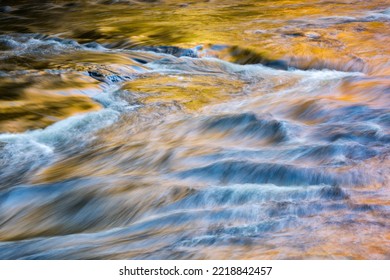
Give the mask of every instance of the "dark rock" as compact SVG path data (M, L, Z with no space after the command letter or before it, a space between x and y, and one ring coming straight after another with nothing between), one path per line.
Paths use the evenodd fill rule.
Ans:
M137 50L152 51L152 52L168 54L178 57L186 56L189 57L197 57L197 55L195 51L191 49L185 49L173 46L153 46L149 47L144 47L136 48Z
M239 64L245 65L246 64L262 64L269 67L277 69L286 70L287 70L289 66L287 61L283 60L275 59L270 59L261 54L251 50L247 49L243 49L237 46L234 46L230 48L230 54L232 58L232 62Z
M95 42L90 42L85 44L82 46L92 49L98 49L103 47L99 44Z

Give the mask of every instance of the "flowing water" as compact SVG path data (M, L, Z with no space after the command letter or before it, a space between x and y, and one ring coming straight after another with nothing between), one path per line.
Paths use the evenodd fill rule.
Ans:
M0 259L390 259L390 3L386 0L279 0L138 1L132 0L36 1L0 1Z

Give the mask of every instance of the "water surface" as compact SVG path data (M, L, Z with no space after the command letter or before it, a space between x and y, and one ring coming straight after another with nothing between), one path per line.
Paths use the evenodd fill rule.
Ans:
M292 0L272 1L139 1L115 0L53 1L4 1L0 2L0 259L390 259L390 190L390 6L387 0L361 1L357 0L319 1Z

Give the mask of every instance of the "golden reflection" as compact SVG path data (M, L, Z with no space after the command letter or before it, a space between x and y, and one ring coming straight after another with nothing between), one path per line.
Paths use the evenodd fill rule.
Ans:
M39 16L21 8L20 13L25 12L30 17L29 28L31 32L45 33L45 28L50 28L50 32L77 39L81 42L97 41L103 43L127 40L130 46L145 45L173 45L187 47L193 47L199 45L217 44L247 48L256 53L265 54L268 59L281 59L292 60L292 66L322 68L333 68L341 70L352 70L370 72L378 65L371 60L372 55L382 55L389 56L389 37L386 32L389 28L389 21L380 18L386 16L379 11L387 6L381 1L354 1L353 4L343 1L325 1L316 2L305 0L289 0L273 1L271 8L269 1L255 1L243 0L238 2L230 0L218 1L195 1L183 6L182 1L170 0L163 3L119 2L108 5L103 2L98 2L94 5L88 5L88 1L67 8L72 12L63 12L60 17L56 9L45 11L45 17L33 18ZM0 27L12 28L8 21L3 22ZM79 19L84 19L81 27ZM18 21L14 19L14 24L19 25ZM104 13L99 12L104 9Z
M150 103L173 102L183 105L186 109L193 110L198 110L205 106L217 101L222 102L235 96L241 94L244 84L241 80L230 79L218 76L192 75L170 75L166 76L151 76L142 78L126 83L122 88L140 96L140 101L146 104Z
M0 258L24 258L34 256L54 258L179 258L212 259L390 259L389 208L390 74L390 39L389 2L384 0L319 1L299 0L256 1L248 0L195 1L184 3L178 0L154 1L47 0L40 3L22 1L6 1L12 8L0 15L0 242ZM180 49L172 54L164 47Z
M75 114L97 110L102 107L84 93L98 91L98 86L94 80L77 74L49 75L42 73L39 75L31 77L24 76L12 79L8 78L0 79L0 89L8 91L8 95L0 97L1 101L0 106L0 132L7 132L14 133L32 129L43 128L53 123L66 118Z

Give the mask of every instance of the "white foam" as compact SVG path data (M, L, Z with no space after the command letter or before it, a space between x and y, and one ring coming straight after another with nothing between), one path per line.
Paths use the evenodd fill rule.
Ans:
M100 129L113 124L119 117L120 113L111 109L102 109L104 110L74 116L58 122L43 129L36 130L18 134L0 134L0 141L6 144L1 150L1 156L0 160L1 170L0 177L5 178L17 172L25 172L35 169L56 159L56 154L55 150L59 147L67 147L67 149L80 149L94 139L93 133Z

